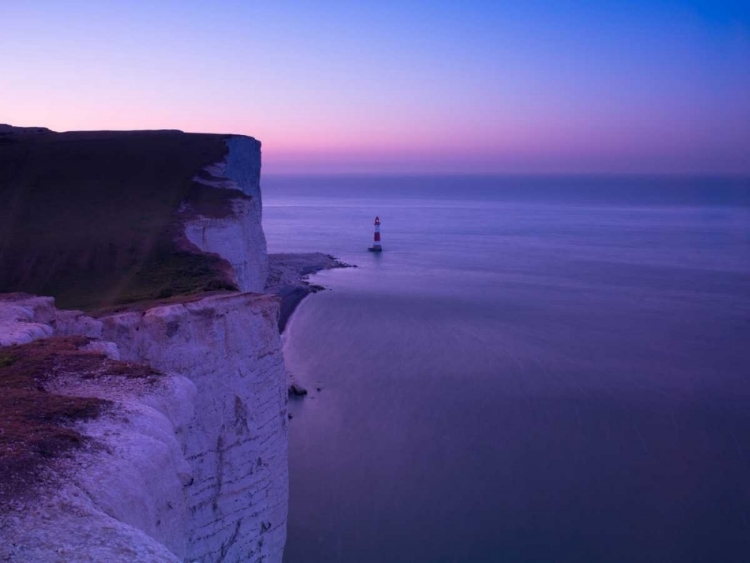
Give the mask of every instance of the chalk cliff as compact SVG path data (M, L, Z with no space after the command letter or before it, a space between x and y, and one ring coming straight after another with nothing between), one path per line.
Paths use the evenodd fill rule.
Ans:
M182 247L213 258L218 271L240 291L185 291L186 295L102 310L94 315L56 309L51 298L15 294L0 299L0 345L7 361L0 360L0 387L5 365L11 365L33 341L85 337L75 345L87 360L102 362L95 374L63 369L36 384L39 390L54 397L87 397L102 401L99 416L60 423L84 437L80 446L38 463L32 470L34 482L22 490L0 491L0 561L111 561L281 562L285 540L288 497L286 379L278 329L279 302L275 296L261 294L269 271L265 241L261 226L260 143L248 137L223 136L224 151L212 150L213 162L197 159L191 181L226 195L181 198L169 231ZM146 378L122 377L124 367L145 363L160 374Z
M217 254L230 263L234 273L234 280L241 291L263 291L268 273L268 263L265 236L261 227L262 207L260 189L260 143L248 137L234 137L227 139L227 154L223 160L206 166L194 180L202 184L221 189L240 190L248 199L232 199L232 213L222 217L195 216L185 221L185 236L203 252Z

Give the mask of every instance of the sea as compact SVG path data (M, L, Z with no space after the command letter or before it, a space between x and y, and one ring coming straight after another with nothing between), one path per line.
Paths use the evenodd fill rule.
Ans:
M311 280L328 288L303 300L282 337L288 369L310 394L289 404L290 503L285 563L590 562L750 562L750 178L602 177L352 176L270 176L263 178L264 226L270 252L326 252L358 267L317 273ZM383 253L369 253L375 216L381 219Z

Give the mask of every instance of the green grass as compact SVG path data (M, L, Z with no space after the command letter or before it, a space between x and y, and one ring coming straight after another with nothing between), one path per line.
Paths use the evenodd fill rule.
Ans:
M241 192L210 188L191 181L199 169L225 156L224 136L165 132L96 132L32 135L7 139L0 146L0 265L0 292L18 291L55 297L59 307L94 310L115 305L221 289L231 289L226 263L216 257L195 253L181 236L179 209L186 202L200 214L218 217L231 213L231 199L245 196Z

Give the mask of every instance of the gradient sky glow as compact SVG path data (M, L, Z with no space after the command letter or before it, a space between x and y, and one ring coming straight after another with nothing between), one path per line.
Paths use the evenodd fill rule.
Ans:
M428 173L657 173L750 175L750 2L628 1L536 2L473 1L373 2L136 1L0 0L0 123L46 126L56 130L170 128L192 131L245 133L263 141L265 173L341 172Z

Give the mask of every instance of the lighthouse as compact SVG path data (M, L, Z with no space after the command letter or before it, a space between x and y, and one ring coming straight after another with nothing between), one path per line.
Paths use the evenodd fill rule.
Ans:
M380 232L380 221L379 217L376 217L374 223L374 242L372 247L368 248L369 251L374 252L381 252L382 250Z

